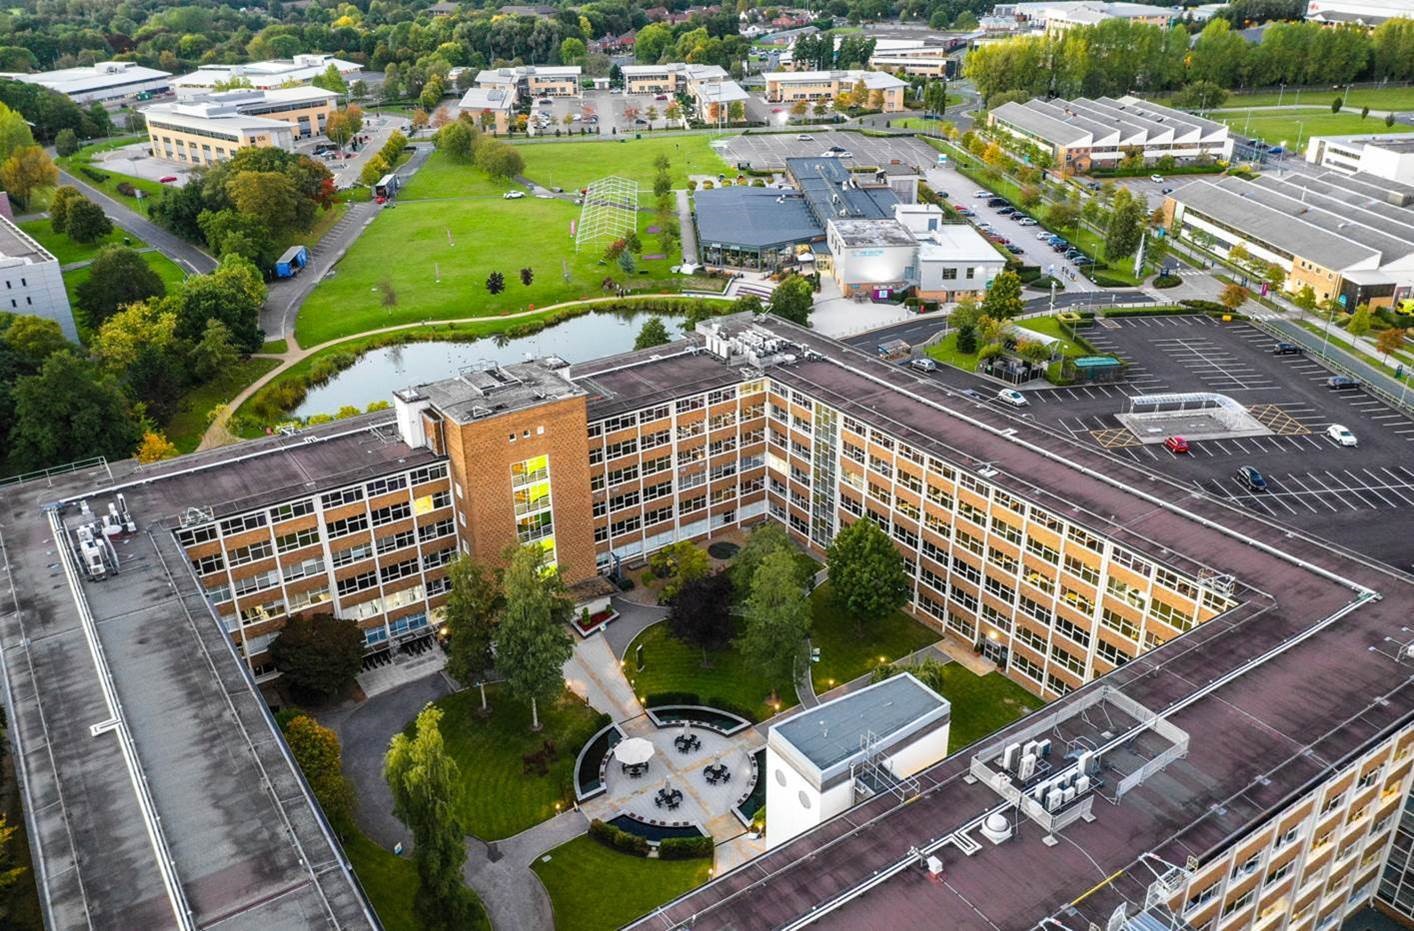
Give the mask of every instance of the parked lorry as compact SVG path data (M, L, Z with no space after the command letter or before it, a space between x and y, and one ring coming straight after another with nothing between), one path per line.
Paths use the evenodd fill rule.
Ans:
M309 258L307 248L301 244L290 247L275 263L275 273L276 277L285 279L292 278L308 265Z

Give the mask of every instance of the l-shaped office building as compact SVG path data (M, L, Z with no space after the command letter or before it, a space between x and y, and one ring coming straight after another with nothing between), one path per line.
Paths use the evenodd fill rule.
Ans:
M1347 553L953 392L941 384L779 319L738 315L712 319L676 343L588 362L470 366L451 378L397 391L391 410L147 465L90 461L0 486L0 540L14 597L0 609L5 694L44 903L58 927L101 913L114 925L281 927L300 917L335 928L371 924L341 853L276 734L257 689L278 674L268 647L290 615L327 612L358 626L370 653L430 634L440 623L449 562L461 552L494 563L509 544L540 547L581 601L602 597L603 577L635 566L660 547L770 520L818 555L845 523L871 518L895 541L913 578L907 610L1052 704L983 742L903 779L848 782L854 806L642 920L642 928L916 927L1077 929L1163 914L1189 929L1322 929L1373 900L1407 917L1414 890L1406 862L1414 814L1404 814L1414 760L1414 588L1408 575ZM782 736L825 776L833 758L788 729Z

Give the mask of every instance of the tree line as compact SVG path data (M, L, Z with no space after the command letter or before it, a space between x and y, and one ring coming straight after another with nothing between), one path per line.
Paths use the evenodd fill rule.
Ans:
M967 55L964 70L990 108L1006 101L1055 96L1066 98L1174 91L1187 85L1208 84L1227 90L1280 84L1332 85L1361 80L1414 80L1414 19L1392 19L1368 33L1362 27L1327 27L1308 22L1270 24L1258 43L1251 43L1225 19L1214 18L1193 38L1182 23L1169 28L1117 19L1065 31L1058 35L1022 36L983 45Z

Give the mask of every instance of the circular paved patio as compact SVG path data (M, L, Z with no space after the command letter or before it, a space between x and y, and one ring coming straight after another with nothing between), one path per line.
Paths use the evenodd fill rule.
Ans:
M693 822L717 836L734 827L734 834L742 829L731 812L738 800L750 792L753 784L750 757L747 748L752 731L748 729L728 738L704 728L692 728L691 733L700 739L701 747L686 754L678 752L673 739L682 733L680 725L668 728L638 730L633 735L649 740L656 748L646 773L636 779L621 771L619 762L611 757L606 768L606 794L602 797L614 810L630 813L643 820L654 819L660 822ZM684 793L678 809L658 808L653 801L657 792L668 784ZM725 764L731 773L731 781L708 784L703 768L717 762ZM720 820L724 815L732 824Z

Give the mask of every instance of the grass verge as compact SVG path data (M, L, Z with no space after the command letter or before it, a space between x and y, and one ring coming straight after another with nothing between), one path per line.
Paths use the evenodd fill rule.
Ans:
M666 623L658 623L644 630L635 638L624 655L629 658L624 673L640 699L658 692L694 692L703 703L746 715L756 721L764 720L784 708L795 706L797 700L794 687L788 677L774 681L752 668L741 653L733 648L706 653L705 660L703 651L673 638ZM644 669L638 671L633 659L639 646L643 647ZM773 692L778 700L773 703L771 699Z
M278 360L265 358L246 358L211 381L196 387L180 400L177 411L168 419L165 429L166 436L182 454L196 450L209 424L209 413L215 406L227 403L247 386L278 365Z
M998 671L980 677L958 663L952 662L943 667L943 680L941 692L951 703L951 721L949 737L949 753L954 752L985 737L1021 717L1043 706L1044 702Z
M820 650L820 661L812 666L812 680L818 694L871 672L880 665L899 659L937 641L938 634L899 610L883 618L860 625L837 610L832 601L831 589L828 583L816 589L811 596L812 617L811 644Z
M146 214L145 200L155 196L165 187L158 182L114 172L93 164L94 157L103 152L140 142L146 139L145 135L138 134L114 138L103 142L85 146L70 156L59 157L55 161L63 169L88 184L101 190L117 201L141 213ZM118 185L123 183L130 185L141 197L126 194L118 189Z
M602 724L601 716L567 691L556 701L539 705L541 732L531 732L531 705L511 698L503 690L495 686L486 688L492 713L484 718L479 715L480 699L478 690L467 690L437 701L445 713L442 727L446 748L459 765L464 786L458 812L467 831L486 841L510 837L555 815L573 801L572 769L577 752ZM522 756L539 751L546 741L553 741L557 752L546 776L525 772Z
M61 266L77 262L93 260L104 247L111 245L125 245L135 249L145 248L147 244L116 226L108 235L94 243L86 244L76 242L64 234L55 232L48 218L20 222L21 229L34 238L58 260Z
M532 868L544 885L551 899L557 931L610 931L704 883L711 876L711 862L705 859L669 861L643 858L612 850L585 835L553 849L532 863Z

